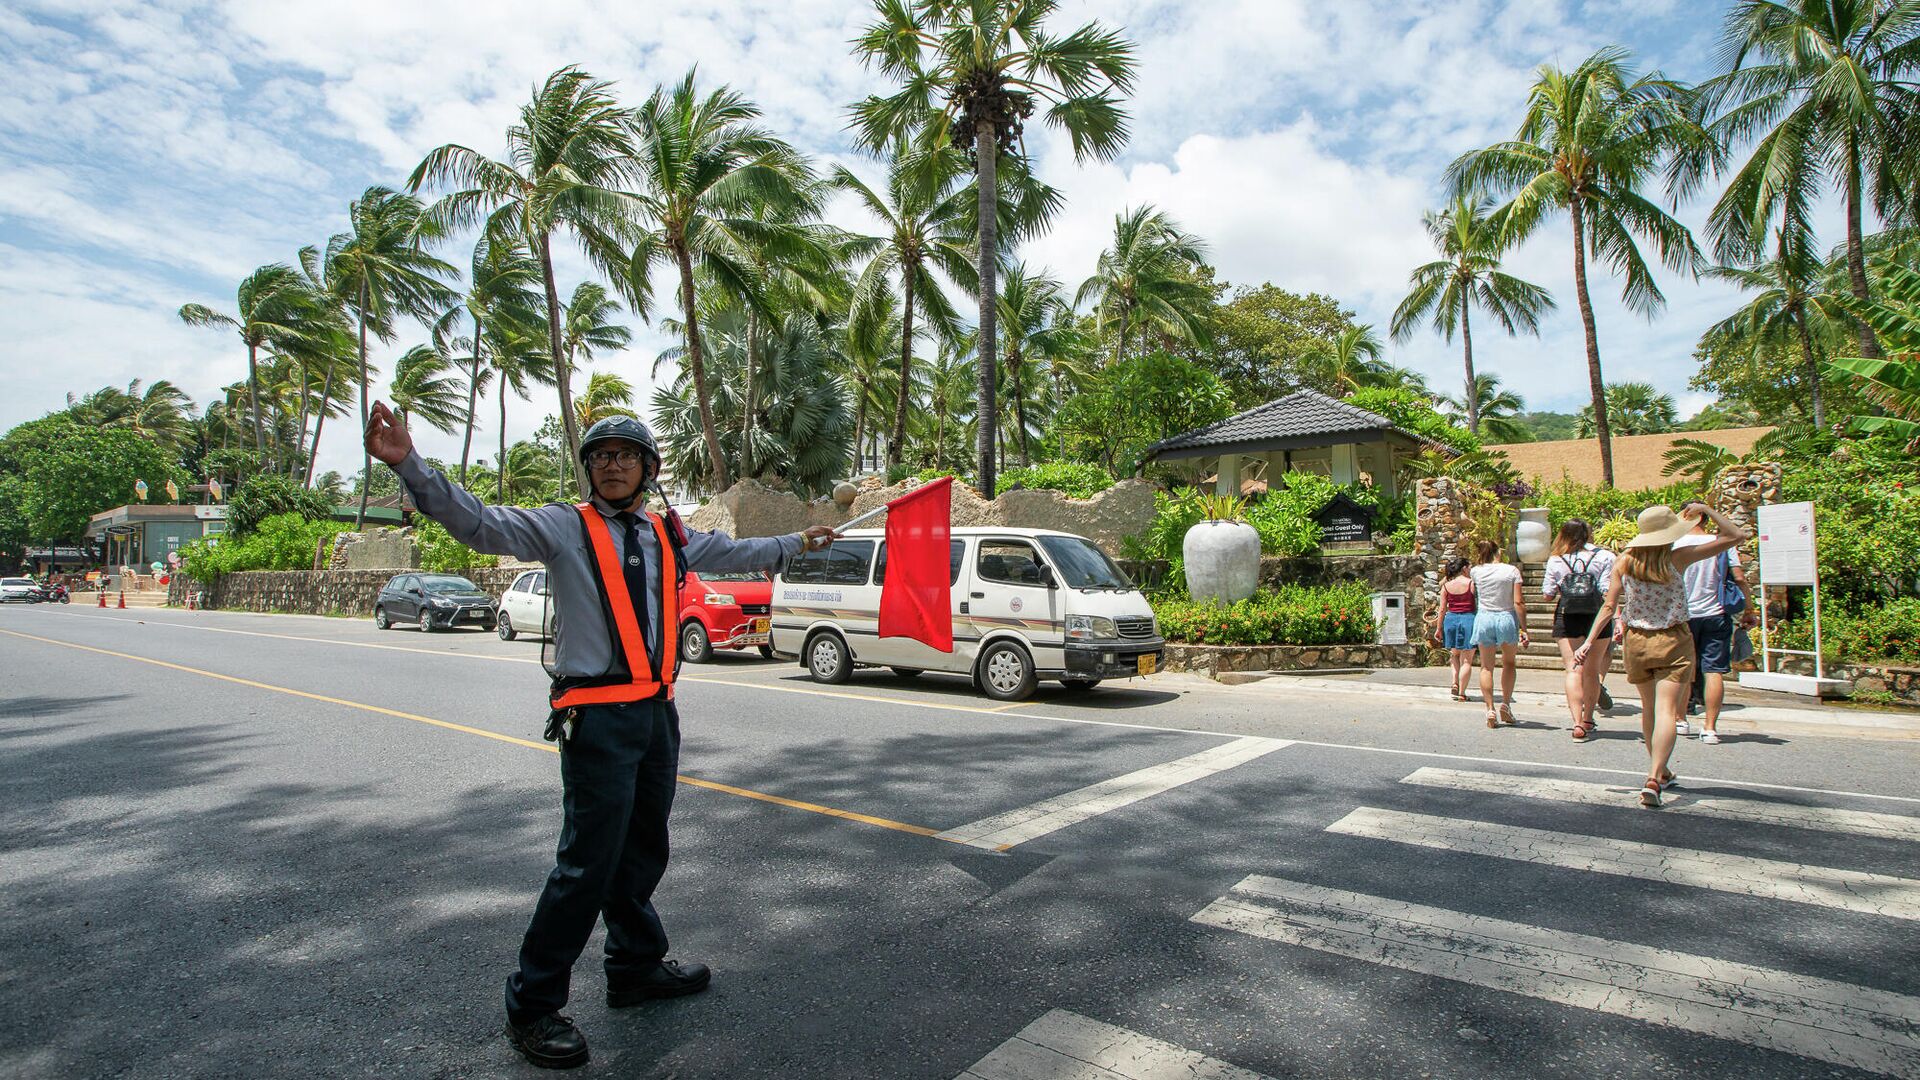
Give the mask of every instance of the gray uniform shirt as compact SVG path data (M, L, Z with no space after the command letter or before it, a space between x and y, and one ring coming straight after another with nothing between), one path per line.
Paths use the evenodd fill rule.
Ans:
M583 543L580 512L572 505L556 504L530 508L487 505L431 467L414 451L395 469L420 512L445 527L452 537L477 551L545 563L557 620L555 670L564 677L597 677L613 668L614 646L607 630L590 549ZM688 529L684 555L689 570L721 572L775 569L803 549L801 534L737 540L724 535ZM650 641L660 643L660 543L649 524L639 529L641 554L648 566L646 607ZM624 529L597 499L595 505L621 559L626 558Z

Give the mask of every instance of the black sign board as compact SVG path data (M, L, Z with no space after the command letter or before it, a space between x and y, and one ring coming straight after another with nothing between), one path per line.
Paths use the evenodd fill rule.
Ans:
M1315 517L1321 528L1323 545L1332 545L1371 542L1375 512L1343 494L1337 494Z

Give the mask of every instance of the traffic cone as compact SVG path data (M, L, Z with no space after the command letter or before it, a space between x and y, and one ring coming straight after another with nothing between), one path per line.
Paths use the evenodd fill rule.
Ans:
M104 609L106 606L104 595L104 586L97 593L98 602L97 606Z
M117 608L124 610L126 607L124 589L118 593L118 599Z

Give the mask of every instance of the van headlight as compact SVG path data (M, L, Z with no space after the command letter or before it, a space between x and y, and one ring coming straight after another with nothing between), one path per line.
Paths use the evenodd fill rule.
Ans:
M1066 638L1071 641L1098 641L1117 640L1119 636L1115 623L1108 617L1069 614L1066 618Z
M704 603L709 606L734 606L735 598L732 594L717 593L709 593L704 596Z

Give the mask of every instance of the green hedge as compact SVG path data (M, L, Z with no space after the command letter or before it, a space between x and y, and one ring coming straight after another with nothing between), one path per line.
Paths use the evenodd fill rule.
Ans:
M1047 462L1030 466L1005 469L997 475L997 494L1010 490L1017 484L1023 488L1057 490L1073 498L1085 499L1109 488L1115 483L1115 477L1096 464L1064 462Z
M302 514L296 512L272 515L259 521L252 532L244 536L218 536L194 542L182 549L183 567L189 577L205 582L220 574L256 570L312 570L320 543L339 533L351 530L350 525L329 521L309 521Z
M1371 593L1358 582L1323 587L1287 586L1227 606L1163 597L1152 602L1163 635L1170 641L1223 645L1329 645L1373 643L1377 634L1371 608Z
M421 568L428 571L446 573L499 565L497 556L480 554L451 537L441 525L421 517L415 527L414 536L420 550Z
M1907 666L1920 666L1920 599L1906 598L1855 613L1822 610L1822 654L1830 661ZM1812 618L1808 615L1772 625L1773 647L1810 651L1813 646Z

